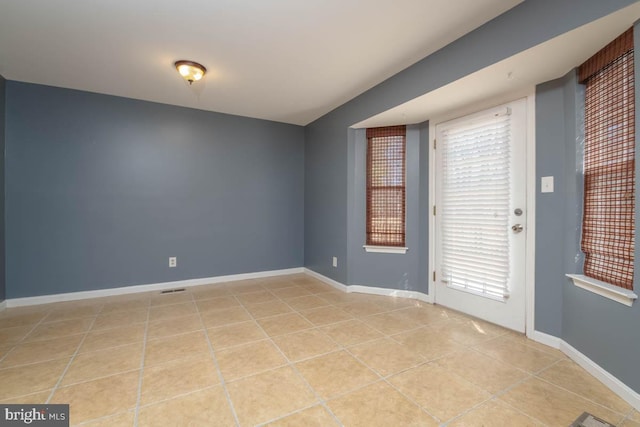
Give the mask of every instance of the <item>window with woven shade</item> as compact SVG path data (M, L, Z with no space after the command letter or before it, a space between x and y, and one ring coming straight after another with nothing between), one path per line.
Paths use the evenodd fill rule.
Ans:
M585 136L584 159L584 205L581 248L585 255L584 275L629 290L633 289L634 263L635 213L635 120L633 28L623 34L581 65L578 71L580 83L585 84Z
M366 211L366 244L372 246L405 247L405 204L406 126L392 126L367 129L367 179L366 198L367 202Z

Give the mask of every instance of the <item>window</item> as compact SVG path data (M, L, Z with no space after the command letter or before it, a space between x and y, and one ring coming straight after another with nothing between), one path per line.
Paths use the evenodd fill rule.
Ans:
M584 275L629 290L633 289L635 217L635 121L633 29L630 29L581 65L579 69L579 82L585 84L585 137L584 160L584 206L581 248L585 254Z
M367 189L366 193L367 207L366 244L372 246L405 247L405 165L406 143L406 126L394 126L367 129Z

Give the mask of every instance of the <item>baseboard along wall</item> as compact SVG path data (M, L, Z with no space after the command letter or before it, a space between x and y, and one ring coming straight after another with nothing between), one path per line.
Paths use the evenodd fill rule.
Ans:
M100 297L121 295L170 289L192 287L220 283L304 273L321 281L343 292L352 293L360 293L414 299L428 303L433 303L433 296L416 291L400 290L360 285L345 285L307 268L301 267L297 268L232 275L177 281L86 291L10 299L0 302L0 312L6 308L36 305L56 302L80 300ZM612 391L636 409L640 411L640 395L617 378L562 339L539 331L535 331L527 337L540 343L559 350L604 384Z

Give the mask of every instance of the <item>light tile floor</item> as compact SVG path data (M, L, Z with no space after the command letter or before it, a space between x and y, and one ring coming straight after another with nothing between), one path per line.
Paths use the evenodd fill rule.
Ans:
M343 293L303 274L197 287L173 294L147 293L11 309L0 312L0 403L70 403L72 425L101 426L337 426L567 426L585 410L619 426L640 427L640 414L559 352L504 329L441 307L404 299Z

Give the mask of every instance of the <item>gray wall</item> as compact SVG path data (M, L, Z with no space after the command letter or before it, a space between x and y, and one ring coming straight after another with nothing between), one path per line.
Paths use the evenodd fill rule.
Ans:
M308 125L305 132L305 266L342 283L349 284L359 273L351 273L353 252L348 249L354 245L349 227L349 195L356 182L348 177L353 159L349 153L350 126L374 115L443 86L460 78L635 2L634 0L613 0L609 1L591 0L538 0L525 2L392 77ZM416 268L425 269L426 258L421 259L418 266L408 266L406 260L386 254L385 265L397 272L401 271L409 277L422 277L424 273L417 273ZM428 214L428 206L422 200L419 215L421 222ZM399 287L396 273L384 285L390 287ZM338 268L331 267L331 256L339 256ZM426 178L427 171L421 166L419 174ZM382 282L357 284L381 286ZM427 283L416 283L423 290Z
M305 128L304 227L304 265L308 268L342 283L347 283L347 210L346 206L347 202L347 126L319 125L310 125ZM332 268L332 256L338 257L338 268Z
M561 79L537 87L537 181L543 176L551 175L555 176L556 193L536 195L536 329L560 337L636 391L640 391L640 373L637 368L640 354L640 342L636 339L640 322L640 303L628 307L576 287L565 277L565 273L581 273L583 258L579 248L582 207L583 109L584 92L573 72ZM640 114L636 114L636 140L640 142ZM636 82L640 81L640 55L636 55ZM636 111L640 111L640 87L636 84ZM640 26L635 27L636 46L640 41ZM640 144L636 144L636 157L640 159ZM636 162L636 175L640 177L640 162ZM640 186L636 186L636 200L640 200ZM637 275L634 285L636 294L639 289ZM636 250L636 260L640 251ZM636 273L640 266L636 264Z
M392 254L368 253L362 248L366 241L366 154L367 142L365 129L354 130L350 134L348 145L349 158L348 167L348 212L349 253L348 284L364 285L405 290L412 290L428 293L426 270L420 265L427 266L428 252L428 221L421 221L421 210L428 202L428 178L421 175L421 164L427 165L429 148L428 141L428 123L421 125L407 126L406 150L406 245L408 249L407 254Z
M5 168L5 135L6 85L6 81L0 74L0 302L4 301L6 296L5 259L5 184L4 174Z
M565 208L564 198L566 186L564 171L566 158L575 159L574 153L566 154L565 123L564 110L565 106L563 89L566 79L560 79L537 86L536 92L536 232L535 239L536 249L535 290L536 300L535 309L536 329L560 338L562 331L562 288L558 283L566 274L563 254L559 247L558 236L563 236ZM540 179L544 176L554 176L554 186L557 190L553 193L540 193Z
M303 266L304 131L302 127L109 96L9 81L7 85L7 111L6 148L7 298L14 298L298 267ZM168 268L168 256L178 256L178 268Z
M634 3L634 0L539 0L525 2L306 126L305 151L305 266L342 283L398 288L413 287L413 282L402 278L418 277L415 289L424 290L427 256L415 263L396 255L387 255L365 260L357 249L362 225L356 214L362 215L361 200L356 198L363 172L357 164L358 152L353 144L358 138L357 131L348 129L351 125L452 82L468 74ZM575 86L575 77L571 74L562 79L539 86L537 92L537 177L555 175L556 194L537 194L536 243L536 329L562 338L631 387L640 392L640 373L637 369L640 352L637 328L640 323L640 303L628 308L574 287L563 275L580 270L581 260L578 249L581 179L577 161L580 137L576 116L580 95ZM429 207L424 198L418 203L418 221L428 221ZM428 173L425 155L421 149L418 175L425 184ZM349 257L336 269L330 267L332 255ZM426 132L420 132L421 141L429 137Z

